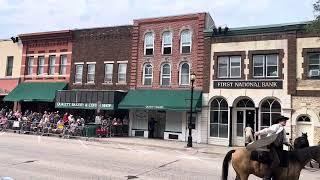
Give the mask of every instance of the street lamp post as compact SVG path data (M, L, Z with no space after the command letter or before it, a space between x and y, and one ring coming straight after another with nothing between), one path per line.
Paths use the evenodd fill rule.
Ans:
M193 109L193 94L194 84L196 77L195 73L193 73L195 72L191 73L190 79L191 83L191 92L190 107L190 114L188 126L189 130L189 134L188 139L187 147L192 147L192 125Z

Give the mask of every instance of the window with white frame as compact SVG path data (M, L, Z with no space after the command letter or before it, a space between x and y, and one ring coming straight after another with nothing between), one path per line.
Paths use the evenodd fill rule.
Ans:
M163 33L162 38L162 53L165 55L171 54L172 52L172 33L169 31L167 31Z
M37 74L40 75L44 74L44 70L45 58L44 56L38 56L38 69Z
M27 75L32 75L33 73L33 65L34 57L33 56L29 56L28 58L27 56Z
M192 38L191 31L189 30L183 30L181 33L181 53L189 53L191 52Z
M180 85L189 85L190 83L190 68L188 63L183 63L182 65L181 63L180 70Z
M273 99L268 99L264 101L263 101L261 105L261 117L260 126L260 130L268 127L272 125L272 123L277 117L281 115L281 106L279 102L277 100Z
M241 76L241 56L222 56L218 57L218 78L240 78Z
M75 83L82 83L83 71L83 64L76 64L75 67Z
M104 82L107 83L112 83L113 73L113 63L106 63L105 66L105 73Z
M222 98L217 98L213 100L210 105L210 137L228 138L228 104L226 100Z
M56 56L54 55L50 55L49 57L49 61L48 74L50 75L54 75L55 74L55 70Z
M169 86L171 82L171 69L170 64L164 64L162 65L161 74L161 85L165 86Z
M118 66L118 83L126 83L126 76L127 72L126 74L127 70L127 63L120 63Z
M62 75L66 75L67 63L67 55L61 55L60 58L60 69L59 74Z
M318 53L311 53L309 54L308 55L309 59L308 70L308 76L311 78L320 78L320 54Z
M144 45L144 54L147 55L153 55L154 49L154 34L151 32L149 32L145 34Z
M261 78L270 77L278 77L278 68L279 70L278 55L276 54L270 54L268 55L253 55L253 76L254 78L258 78L263 77Z
M146 64L144 65L143 78L143 85L152 85L153 72L152 65L150 64Z
M87 83L94 83L95 79L95 64L87 64Z

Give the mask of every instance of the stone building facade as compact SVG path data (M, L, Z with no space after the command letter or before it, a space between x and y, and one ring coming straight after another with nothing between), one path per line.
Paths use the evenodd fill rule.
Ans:
M296 46L296 35L301 29L301 24L289 24L287 25L275 25L239 28L223 29L219 31L218 29L209 30L205 33L211 38L211 44L210 89L208 94L204 94L205 102L209 108L208 111L203 111L202 114L208 114L207 122L208 124L208 144L214 144L236 146L244 146L244 127L251 126L255 132L271 125L274 118L280 114L290 117L286 129L289 133L288 138L293 138L296 134L291 130L295 123L292 118L292 114L294 110L292 99L296 92Z

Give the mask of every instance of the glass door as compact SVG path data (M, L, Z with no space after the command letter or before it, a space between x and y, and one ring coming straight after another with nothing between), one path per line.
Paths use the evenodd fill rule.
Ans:
M243 134L244 128L245 117L244 112L246 111L242 110L238 110L237 113L236 129L236 133L237 137L242 137L245 135Z

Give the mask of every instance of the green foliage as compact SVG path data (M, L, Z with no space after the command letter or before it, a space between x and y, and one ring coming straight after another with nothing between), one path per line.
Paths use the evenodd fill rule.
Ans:
M314 14L315 18L312 22L312 23L307 26L307 31L311 32L315 32L320 33L320 0L318 0L314 3L313 4Z

